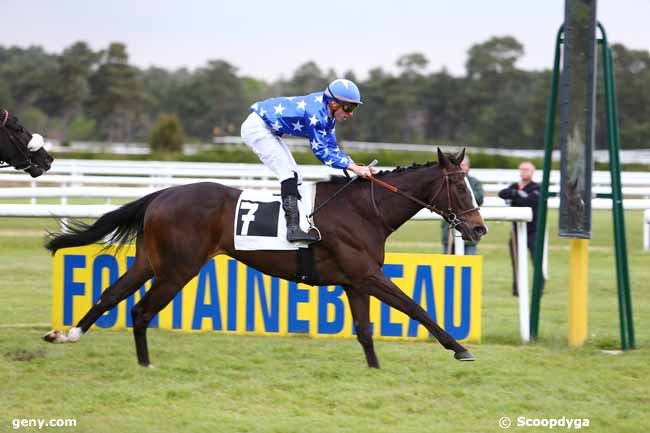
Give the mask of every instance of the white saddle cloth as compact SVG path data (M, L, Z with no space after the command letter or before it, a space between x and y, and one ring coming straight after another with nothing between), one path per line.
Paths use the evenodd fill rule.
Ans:
M239 197L236 209L234 223L234 244L236 250L294 250L307 247L308 242L301 242L289 243L286 238L286 222L281 203L281 195L255 190L243 190ZM315 183L304 183L298 187L302 199L298 201L300 217L300 226L306 233L312 226L306 217L312 212L315 198Z

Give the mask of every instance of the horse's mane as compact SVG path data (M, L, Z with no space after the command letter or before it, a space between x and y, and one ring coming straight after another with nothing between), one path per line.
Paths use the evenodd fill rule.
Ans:
M398 166L392 170L383 170L373 175L378 178L391 174L414 170L425 167L437 166L439 162L435 161L430 161L422 164L417 163L413 163L412 165L404 167ZM332 175L329 180L330 183L338 184L342 184L348 182L349 180L346 176L336 175ZM447 153L445 154L453 164L458 165L461 163L457 160L456 155Z

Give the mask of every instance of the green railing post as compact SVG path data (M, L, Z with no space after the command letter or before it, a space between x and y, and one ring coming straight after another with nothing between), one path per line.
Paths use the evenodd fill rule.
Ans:
M556 40L554 64L551 81L551 90L548 102L548 106L544 142L543 180L540 190L540 198L538 204L535 251L533 277L533 286L530 315L530 333L531 339L535 340L538 335L541 293L543 281L543 271L542 267L544 246L546 233L547 211L547 204L549 193L550 174L552 163L553 144L555 131L555 120L556 116L560 61L560 48L563 26L557 32Z
M607 118L608 140L609 144L610 176L612 188L612 202L613 226L615 245L616 267L617 290L619 311L620 332L621 344L623 351L628 349L627 321L626 319L625 298L622 289L624 285L622 278L623 272L621 268L622 262L619 256L620 254L618 247L620 235L619 226L619 221L620 215L618 211L618 203L620 198L616 192L617 177L614 169L616 157L613 142L614 129L613 122L613 116L608 115L612 112L612 91L608 78L610 74L609 51L606 43L602 43L602 52L604 75L604 85L606 102Z
M597 23L602 35L602 50L607 118L611 181L612 189L612 206L614 225L617 279L617 291L618 295L621 342L623 350L636 348L635 340L627 256L627 251L622 192L620 174L620 161L619 157L620 145L620 140L615 80L611 50L608 44L606 33L602 23Z
M617 286L621 343L623 350L636 348L635 339L629 273L627 257L627 248L619 160L620 141L616 90L611 50L608 44L606 33L602 24L598 21L598 27L603 35L599 42L602 47L602 57L604 76L605 104L607 121L607 133L610 165L612 210L613 214L616 262ZM544 158L543 177L538 208L537 235L535 249L533 287L530 315L530 333L533 340L538 337L541 294L543 279L542 263L546 228L549 192L549 188L556 115L560 60L562 37L564 27L563 24L557 32L554 64L544 140Z

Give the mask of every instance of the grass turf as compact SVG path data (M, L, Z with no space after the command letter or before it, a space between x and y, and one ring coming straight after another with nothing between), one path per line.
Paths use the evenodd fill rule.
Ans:
M638 432L650 425L648 388L650 331L644 324L650 313L649 254L641 252L641 212L626 212L629 259L638 349L621 355L608 355L601 350L617 348L619 335L612 228L608 212L594 212L594 237L590 243L589 338L583 349L567 349L568 240L556 238L557 213L550 213L550 279L543 299L539 342L524 347L519 343L517 299L511 296L511 273L506 246L510 224L490 224L490 232L478 249L484 255L483 336L481 344L467 346L477 357L477 363L459 363L435 342L375 342L382 370L368 370L361 349L355 340L236 336L214 333L188 334L150 329L149 344L155 369L144 369L137 366L131 332L91 331L79 344L49 345L39 339L49 329L51 258L41 246L43 228L55 228L53 221L37 219L0 219L0 375L0 432L11 431L13 418L76 418L75 428L23 428L19 431L106 432L501 432L498 422L503 415L512 418L514 431L544 431L544 427L516 427L517 417L589 419L589 432ZM439 223L410 222L389 239L389 252L439 252Z

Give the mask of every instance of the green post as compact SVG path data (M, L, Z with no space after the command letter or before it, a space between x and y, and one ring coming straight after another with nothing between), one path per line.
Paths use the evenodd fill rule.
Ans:
M611 53L604 28L601 23L597 23L603 37L598 41L602 46L602 57L604 76L605 102L607 122L607 132L610 164L612 209L614 225L615 248L621 343L623 350L636 348L635 339L628 265L623 203L620 173L619 153L620 149L618 117L616 98L616 90ZM561 26L556 37L555 56L545 134L543 178L540 190L540 198L538 206L537 237L534 261L533 291L531 302L530 331L533 341L538 335L541 293L543 275L542 270L543 250L547 217L547 203L549 196L549 185L553 146L559 76L560 46L562 42L563 26Z
M530 322L530 333L531 339L536 340L538 333L539 318L540 310L541 290L543 279L542 262L546 232L547 210L547 204L549 193L550 174L552 163L553 140L554 140L560 62L560 49L561 39L563 32L563 25L557 32L555 52L554 65L551 82L551 90L549 98L544 140L545 144L544 151L543 174L543 178L540 190L540 198L538 204L538 211L537 232L535 249L533 279L533 288L531 301Z
M610 167L613 206L612 207L614 223L617 281L621 342L622 350L632 349L636 347L635 341L627 257L627 251L623 203L620 173L620 162L619 158L620 144L618 125L618 115L616 99L616 91L611 52L604 27L599 22L598 26L602 35L602 51L607 114Z

